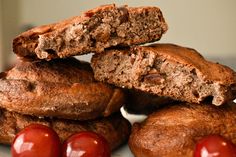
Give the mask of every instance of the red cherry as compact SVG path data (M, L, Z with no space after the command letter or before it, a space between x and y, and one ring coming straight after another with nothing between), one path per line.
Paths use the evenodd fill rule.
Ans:
M60 157L61 155L61 145L60 140L57 134L50 128L46 126L38 124L31 124L17 134L13 142L11 147L11 151L12 157Z
M199 141L196 145L194 153L194 157L236 157L236 146L231 142L221 136L217 135L210 135L206 137L205 137Z
M86 131L88 132L82 132L73 135L66 140L63 145L63 157L109 157L111 156L111 152L108 144L106 140L101 136L95 133Z

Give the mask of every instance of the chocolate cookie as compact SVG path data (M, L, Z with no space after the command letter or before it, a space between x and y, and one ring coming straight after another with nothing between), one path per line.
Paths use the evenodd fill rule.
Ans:
M86 121L66 120L54 118L39 118L32 116L22 115L17 113L11 112L5 111L7 110L0 109L0 143L11 144L16 134L25 127L31 124L42 124L50 127L57 132L62 142L72 135L81 131L92 131L97 133L103 136L108 142L112 150L116 148L128 140L128 137L130 133L130 126L129 122L125 119L118 113L108 117L94 120Z
M124 94L120 89L95 81L93 77L93 73L89 64L85 62L81 62L73 58L66 59L61 59L53 60L49 62L45 61L39 61L27 62L23 61L18 63L14 68L7 72L1 73L0 84L0 107L7 109L7 110L29 115L53 117L58 117L68 119L74 119L83 120L92 119L103 116L109 116L111 113L119 111L120 107L124 104Z
M205 100L210 102L215 105L219 106L234 99L236 96L235 92L236 90L236 76L233 70L225 66L205 60L198 52L193 49L183 47L171 44L156 44L148 46L136 46L132 48L116 49L111 49L99 54L95 54L92 59L92 67L94 71L95 77L97 80L107 82L122 87L133 88L152 93L161 96L166 96L180 101L184 101L196 103L199 103Z
M167 32L167 25L159 8L155 7L140 7L134 8L126 6L118 7L114 5L106 5L90 10L79 16L56 23L48 25L37 27L21 34L13 40L13 50L17 55L21 57L36 58L36 54L39 59L45 59L49 60L53 58L62 58L75 55L79 55L92 52L101 52L106 48L121 45L125 46L144 43L159 40L163 33Z
M159 108L165 105L172 103L176 102L175 101L167 97L158 96L150 93L132 89L128 90L125 90L126 98L127 96L124 108L127 112L131 113L140 114L149 114L153 112Z
M214 134L223 136L224 137L236 144L236 114L235 110L233 111L230 105L224 105L219 107L209 104L198 104L183 103L176 105L171 105L162 109L157 111L149 116L143 123L135 123L132 129L132 132L129 141L129 146L135 157L192 157L194 149L196 142L205 136Z

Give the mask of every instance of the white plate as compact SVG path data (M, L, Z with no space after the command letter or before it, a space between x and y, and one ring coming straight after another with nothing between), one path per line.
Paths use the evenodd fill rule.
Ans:
M123 146L114 152L113 151L112 157L133 157L133 156L129 149L127 145L125 145ZM121 111L124 117L126 118L133 124L134 122L141 121L147 117L143 115L139 115L137 116L138 115L128 114L127 111L126 113L122 107ZM0 157L11 157L10 152L10 146L1 145L0 143Z
M114 152L113 151L112 157L133 157L133 156L130 151L127 145L126 145L122 147L121 148ZM0 145L0 157L11 157L10 152L10 147L8 146Z

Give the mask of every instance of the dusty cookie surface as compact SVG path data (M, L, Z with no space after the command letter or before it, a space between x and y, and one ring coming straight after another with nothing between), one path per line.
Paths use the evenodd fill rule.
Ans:
M119 45L127 46L155 41L160 39L163 33L167 32L167 25L159 8L155 7L138 7L134 8L126 6L118 7L114 5L106 5L88 11L81 15L53 24L37 27L21 34L13 40L13 51L20 57L36 58L36 57L49 60L53 58L62 58L75 55L79 55L92 52L101 52L106 48Z
M45 61L35 61L31 62L21 61L12 69L4 73L1 73L0 84L0 107L5 108L8 110L24 114L30 115L52 117L59 117L69 119L77 119L81 120L92 119L103 116L109 116L112 112L118 112L124 101L124 94L120 89L112 87L108 85L94 80L92 71L89 63L79 61L73 58L69 58L67 59L61 59L53 60L49 62Z
M148 46L135 46L131 48L113 49L108 50L103 53L94 55L92 59L92 66L97 80L107 82L122 87L133 88L152 93L161 96L166 96L177 100L198 103L204 101L208 101L213 104L218 106L232 100L236 97L235 90L236 92L236 79L235 72L231 69L225 66L205 60L196 50L171 44L155 44Z
M226 138L236 144L236 110L233 110L230 105L225 105L218 107L211 104L198 104L182 103L175 105L171 105L165 108L159 110L152 114L142 123L137 123L133 126L131 135L129 141L129 146L135 157L192 157L194 149L196 142L205 136L210 135L220 135Z

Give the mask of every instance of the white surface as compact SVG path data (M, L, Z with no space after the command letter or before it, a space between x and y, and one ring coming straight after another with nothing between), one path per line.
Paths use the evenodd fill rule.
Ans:
M0 157L11 157L10 152L10 147L2 145L0 145Z
M119 149L112 154L112 157L133 157L133 156L130 151L127 145L125 146L124 146ZM0 145L0 157L11 157L10 152L10 147L8 146Z

